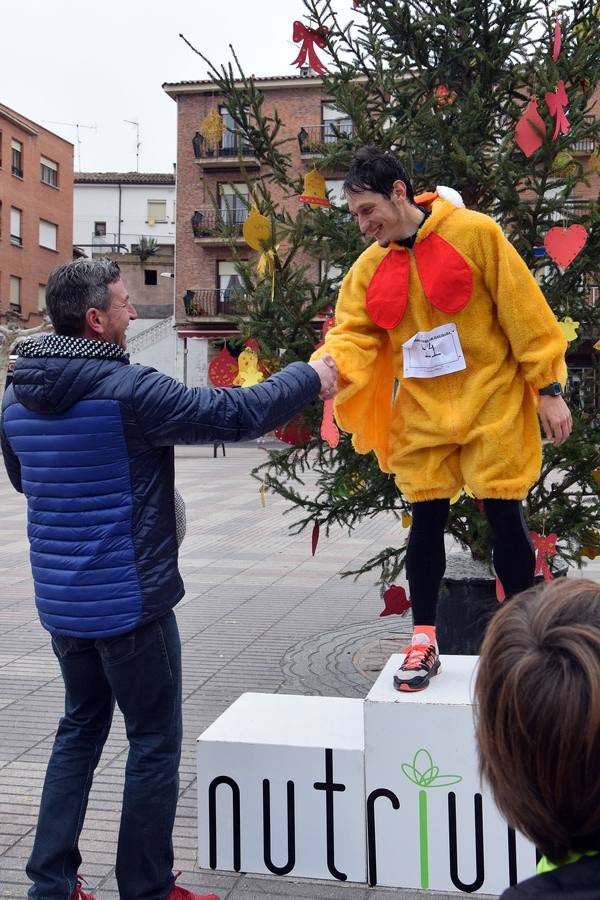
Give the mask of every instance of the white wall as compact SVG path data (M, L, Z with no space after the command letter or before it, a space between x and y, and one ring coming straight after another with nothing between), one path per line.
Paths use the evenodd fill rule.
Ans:
M173 378L177 378L176 363L177 339L175 331L173 317L165 319L139 319L132 321L127 331L128 350L131 364L140 364L151 367Z
M140 236L154 237L160 244L175 244L175 186L158 184L138 185L122 184L121 189L121 216L120 243L126 245L129 251L132 243L137 243ZM119 206L119 186L114 184L76 184L74 186L74 221L73 242L75 246L81 246L85 251L86 255L91 256L92 248L83 245L94 243L119 244L119 226L118 222ZM148 223L147 206L149 200L166 200L166 222L157 222L153 225ZM106 222L106 237L94 237L94 224L97 220Z

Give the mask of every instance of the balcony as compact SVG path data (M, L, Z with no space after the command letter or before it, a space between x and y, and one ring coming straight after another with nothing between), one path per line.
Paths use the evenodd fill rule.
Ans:
M594 137L590 136L582 139L574 143L569 149L570 152L577 155L590 155L594 153L596 144ZM585 116L584 121L586 126L592 125L595 120L593 116Z
M194 242L205 245L217 245L243 241L242 234L243 225L248 215L248 209L244 207L215 209L215 207L196 209L191 218L191 223Z
M204 169L215 169L219 170L234 169L239 169L241 164L247 169L258 169L260 165L254 154L253 148L244 142L235 132L227 131L218 147L209 147L201 136L192 140L195 162Z
M187 319L208 318L219 318L238 314L237 301L245 296L230 290L208 289L186 291L183 299Z
M297 137L302 157L307 157L326 154L333 144L353 136L353 125L350 119L340 119L338 120L331 120L321 125L306 125L301 127Z
M589 216L591 212L591 201L584 199L574 199L566 201L561 209L557 210L552 213L552 218L554 222L570 224L577 221L582 217Z

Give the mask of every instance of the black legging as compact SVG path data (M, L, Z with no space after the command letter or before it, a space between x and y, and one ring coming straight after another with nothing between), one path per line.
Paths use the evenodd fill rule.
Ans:
M440 585L445 571L446 564L444 534L449 512L449 499L416 502L412 506L412 522L406 554L406 569L412 606L414 623L418 625L434 625ZM535 554L523 513L522 504L517 500L485 499L483 503L486 516L492 532L493 556L494 567L507 597L532 586L534 580Z

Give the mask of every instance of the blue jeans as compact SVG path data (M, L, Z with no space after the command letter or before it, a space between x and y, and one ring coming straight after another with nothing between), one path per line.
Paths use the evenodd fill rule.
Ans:
M68 900L74 890L81 858L78 847L93 776L109 733L115 701L123 713L129 744L116 863L120 900L165 900L174 884L172 834L179 788L178 772L182 737L181 693L181 646L175 614L171 612L124 635L101 640L54 636L52 642L65 683L65 716L60 720L44 783L34 846L26 870L33 884L28 896L37 900Z

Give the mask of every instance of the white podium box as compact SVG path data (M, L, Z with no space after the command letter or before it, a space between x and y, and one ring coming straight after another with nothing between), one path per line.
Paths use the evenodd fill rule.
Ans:
M366 850L364 776L364 735L363 700L246 693L230 706L198 739L198 800L199 864L204 868L366 882Z
M441 656L441 671L424 692L400 693L393 688L393 674L403 661L402 655L391 656L364 703L367 841L369 884L455 892L499 894L510 884L535 874L535 847L522 836L511 830L498 812L488 788L481 785L474 734L471 691L477 656Z

